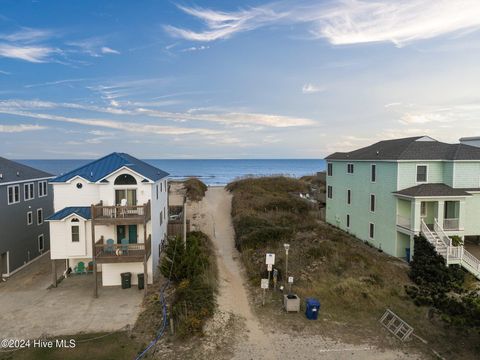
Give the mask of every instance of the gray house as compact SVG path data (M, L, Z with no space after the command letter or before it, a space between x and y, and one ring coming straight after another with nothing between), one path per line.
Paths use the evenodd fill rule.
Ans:
M49 235L49 224L43 220L53 213L53 192L48 182L52 175L19 163L0 157L0 277L8 277L25 265L43 253L49 250L50 246Z

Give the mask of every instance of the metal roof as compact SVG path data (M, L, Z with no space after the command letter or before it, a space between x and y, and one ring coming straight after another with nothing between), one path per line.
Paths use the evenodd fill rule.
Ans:
M168 173L128 154L115 152L108 155L55 178L50 181L53 182L66 182L77 176L79 176L91 182L96 182L101 180L121 168L126 167L146 178L147 180L156 181L161 179L169 175Z
M68 207L56 212L46 219L48 221L62 220L71 215L74 214L87 220L91 219L91 207Z
M464 144L451 144L440 142L425 136L414 137L390 140L381 141L369 146L349 152L337 152L328 156L326 160L394 160L480 160L480 148Z
M0 157L0 185L6 183L19 182L23 181L36 179L53 177L53 175L48 173L7 159Z
M463 189L457 188L453 188L445 184L441 183L432 183L428 184L423 184L412 187L395 192L393 194L411 197L444 197L457 196L462 197L471 195Z

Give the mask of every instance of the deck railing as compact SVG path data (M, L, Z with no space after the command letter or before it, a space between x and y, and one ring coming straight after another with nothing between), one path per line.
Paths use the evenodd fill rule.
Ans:
M458 230L459 228L459 219L457 218L445 218L443 224L443 229L448 231L449 230Z
M151 236L150 234L144 243L140 243L118 244L117 243L109 244L106 242L103 236L95 243L95 254L96 258L109 257L115 257L119 259L129 257L129 258L134 257L143 258L146 254L147 260L151 253Z
M407 229L411 229L411 221L410 217L403 216L401 215L397 215L397 225Z
M150 206L150 201L143 205L131 205L123 206L119 205L113 206L104 206L102 203L92 206L92 220L110 220L135 219L148 221L151 219Z

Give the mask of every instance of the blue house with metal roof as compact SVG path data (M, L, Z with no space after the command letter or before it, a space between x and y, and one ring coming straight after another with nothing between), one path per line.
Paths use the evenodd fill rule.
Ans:
M51 180L54 194L54 214L47 219L50 225L51 251L51 260L64 259L73 272L93 274L94 294L98 294L98 283L104 286L121 285L121 273L128 272L132 273L132 283L136 285L139 274L143 274L145 287L152 282L158 265L160 245L167 236L168 206L168 173L128 154L122 153L112 153Z

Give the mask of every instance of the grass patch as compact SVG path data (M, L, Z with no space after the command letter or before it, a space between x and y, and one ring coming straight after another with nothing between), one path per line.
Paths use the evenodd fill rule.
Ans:
M320 316L331 322L348 324L349 328L362 329L362 333L372 334L374 340L381 330L378 320L386 308L390 308L416 329L416 333L428 340L430 346L451 358L453 354L467 358L476 358L479 350L474 348L479 335L463 331L459 333L457 328L448 326L438 315L429 316L432 309L428 306L416 306L405 289L414 284L409 277L409 268L406 263L380 252L348 234L320 221L318 210L310 206L309 202L296 196L297 192L308 192L312 179L295 179L279 177L237 180L226 187L233 193L232 212L237 244L253 292L261 296L259 289L260 279L266 276L265 253L272 252L277 255L275 267L279 270L281 283L285 264L285 253L283 243L290 243L288 273L295 278L293 289L301 298L314 297L321 301L322 308ZM278 321L289 321L284 317L274 315ZM315 328L315 322L306 322L310 328ZM325 329L328 323L322 322L321 327ZM277 308L271 314L279 314Z
M201 201L205 195L206 191L208 190L208 188L203 182L196 178L190 178L183 182L183 185L186 191L186 195L188 200L193 201Z
M166 247L165 255L159 267L164 277L170 277L175 287L173 298L170 309L170 315L174 322L177 336L183 337L200 334L207 319L212 316L215 308L215 297L217 286L217 271L213 247L208 236L201 232L189 232L185 246L181 238L177 237L169 241ZM174 262L172 267L172 258Z

